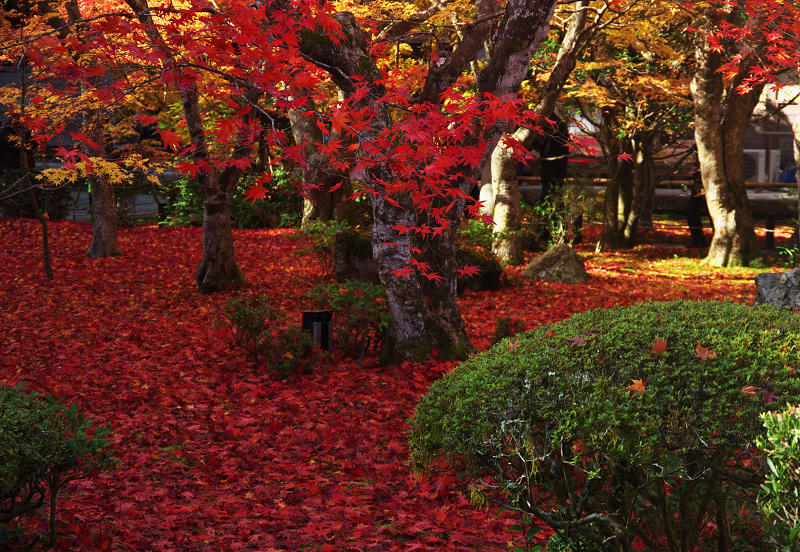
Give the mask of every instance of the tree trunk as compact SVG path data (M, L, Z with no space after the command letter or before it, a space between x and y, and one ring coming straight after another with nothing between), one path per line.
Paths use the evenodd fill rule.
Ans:
M691 85L695 111L695 137L708 209L714 226L713 239L704 263L715 266L747 266L762 254L754 229L752 214L743 177L743 160L744 134L758 101L763 85L757 86L746 94L739 94L736 89L740 79L736 79L728 86L727 105L722 105L725 89L721 67L721 54L712 50L706 36L700 36L695 49L696 71ZM742 69L741 75L749 69Z
M397 275L409 267L412 259L411 246L416 247L409 233L395 230L396 224L415 228L428 214L424 212L419 214L408 193L393 193L387 200L384 182L392 182L395 178L387 162L371 167L367 180L376 194L372 200L374 223L372 235L373 253L386 292L389 312L393 318L381 357L383 362L397 362L405 359L424 360L437 351L440 359L461 359L474 349L467 336L457 303L455 280L455 236L465 201L462 196L448 212L441 238L426 241L421 260L436 259L431 268L445 280L435 287L422 282L424 275L412 272L405 276ZM481 94L491 93L501 97L516 93L528 66L534 49L546 35L556 0L509 0L495 38L495 55L478 75L478 87ZM377 114L360 134L362 140L371 140L392 123L388 107L378 104L382 91L378 82L384 77L369 55L367 44L352 14L343 12L335 15L341 26L343 38L335 44L324 36L307 37L300 46L304 54L330 71L333 80L347 97L355 91L351 75L358 75L371 86L361 102L377 107ZM455 50L442 58L442 64L432 65L418 101L440 104L442 93L467 69L484 42L491 28L489 15L496 8L491 2L479 3L476 17L481 19L463 38ZM458 179L458 188L466 196L478 174L470 174ZM491 135L481 137L488 142L499 139L504 128L495 128Z
M517 161L513 158L511 149L498 144L494 149L490 159L490 163L494 204L493 218L495 223L494 231L497 235L493 244L493 251L501 261L511 264L518 264L523 261L524 247L521 236L522 222L522 216L521 203L517 177Z
M630 207L625 222L623 235L626 247L634 247L638 240L638 230L642 215L644 204L646 189L646 162L645 158L644 143L635 135L632 141L634 153L633 154L634 164L632 168L632 192L630 198Z
M501 234L493 245L493 250L500 260L513 264L523 261L524 246L521 235L522 222L520 196L518 188L517 171L518 161L514 158L510 149L504 146L501 140L493 150L488 167L491 172L493 211L496 232ZM587 37L583 33L586 24L588 0L581 0L576 6L558 53L555 65L543 88L540 100L534 110L538 114L548 118L553 113L557 99L576 64L577 56ZM526 128L520 128L513 135L526 149L530 149L537 134Z
M320 152L317 144L323 142L324 138L321 129L297 109L289 109L289 117L292 123L292 131L296 144L304 145L305 157L302 165L303 183L305 187L305 195L301 228L306 230L313 221L329 221L346 222L353 226L358 223L358 211L356 203L346 199L354 192L347 175L337 173L330 165L328 157ZM340 139L333 130L330 139ZM313 106L312 100L308 98L306 105Z
M203 257L196 273L197 289L202 293L212 293L243 284L245 280L235 260L230 213L230 201L232 193L243 171L233 164L222 170L211 168L214 164L206 138L205 127L200 108L200 95L196 83L190 77L180 88L180 96L187 128L192 146L192 160L199 166L206 166L197 175L198 187L204 203L203 238ZM163 40L150 12L147 0L125 0L145 28L154 48L162 47ZM246 129L256 110L249 109L248 114L242 117L241 127L243 131L239 133L230 158L235 160L246 156L251 148L253 136L247 137ZM242 108L250 108L262 93L249 87L242 94ZM175 54L164 50L164 54L168 59Z
M100 176L90 175L88 179L91 187L93 234L91 243L86 255L91 258L97 258L120 255L117 237L117 208L115 192L112 184ZM105 158L105 149L102 123L103 119L97 111L84 112L84 122L92 127L88 133L99 147L94 148L85 143L84 148L86 154L91 157ZM64 4L70 25L78 25L82 17L79 4L76 0L70 0ZM100 80L95 78L94 86L100 86Z
M602 113L603 123L603 130L608 148L607 154L609 173L604 202L603 230L596 248L597 252L612 250L619 248L620 237L619 233L620 189L621 173L625 170L617 156L621 153L619 142L614 137L614 117L609 108L605 108Z
M793 150L795 165L798 169L795 174L797 190L798 192L798 201L797 208L798 214L797 218L798 222L798 228L795 232L797 239L795 245L800 246L800 114L798 114L793 125Z
M203 242L203 256L196 275L197 286L201 293L211 293L221 291L229 287L244 284L245 280L235 260L233 238L230 217L230 194L221 190L217 195L204 193ZM206 184L206 190L213 186L213 183Z
M91 187L92 209L92 220L93 228L92 241L86 255L91 258L97 258L120 255L117 238L117 208L115 194L113 187L108 181L95 175L90 175L89 180Z

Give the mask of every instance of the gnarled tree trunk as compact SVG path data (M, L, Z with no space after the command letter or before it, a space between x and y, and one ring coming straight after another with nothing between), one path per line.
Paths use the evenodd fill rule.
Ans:
M700 35L695 49L696 69L691 86L695 110L695 137L703 184L709 211L714 227L713 239L704 263L716 266L747 266L762 254L754 229L752 214L743 177L743 159L744 135L758 101L763 85L757 86L745 95L737 92L739 77L727 87L727 103L722 105L726 90L721 71L722 55L712 50L706 36Z
M392 194L389 202L382 182L390 182L395 179L388 164L380 164L372 168L368 177L377 194L372 201L374 221L372 238L373 254L386 290L388 307L393 319L382 356L384 363L409 359L423 360L438 350L440 358L463 358L474 349L467 336L457 303L455 280L455 235L464 205L463 197L448 211L449 221L439 238L426 241L422 259L436 258L435 269L445 280L435 287L422 281L424 277L413 272L405 276L397 276L411 261L411 247L417 247L409 233L396 231L395 225L418 226L425 213L418 213L408 193ZM534 49L546 35L556 0L510 0L493 40L495 54L478 76L479 93L491 93L501 97L516 93L525 74ZM337 43L318 35L302 44L301 48L307 56L329 70L335 83L346 96L355 90L351 76L360 75L372 88L362 102L372 103L380 115L372 119L369 128L361 132L362 140L369 140L391 124L388 107L376 104L381 92L378 82L383 76L368 53L367 45L352 14L340 13L335 16L342 27L344 38ZM442 94L469 66L491 31L491 18L485 17L495 12L492 2L478 2L476 18L481 19L463 38L456 49L442 58L442 64L432 65L419 98L420 102L440 103ZM465 196L473 185L470 178L459 178L458 186ZM498 140L505 128L496 128L484 140ZM469 174L476 179L480 174Z
M493 151L489 163L491 173L490 178L481 179L491 181L491 187L485 191L482 186L482 196L491 194L492 211L496 233L500 234L493 244L493 250L500 260L509 263L517 263L523 260L524 246L521 235L522 223L521 204L517 176L518 161L513 157L513 152L500 141ZM541 98L533 111L546 118L553 114L557 99L576 63L577 57L589 34L584 32L586 25L588 0L582 0L574 5L575 10L560 48L555 65L543 89ZM529 150L539 134L532 129L523 127L516 130L511 136Z

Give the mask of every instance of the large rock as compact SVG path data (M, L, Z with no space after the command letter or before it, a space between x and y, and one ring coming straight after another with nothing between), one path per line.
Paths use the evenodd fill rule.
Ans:
M800 268L793 268L792 270L779 273L763 273L756 276L755 280L757 291L753 304L768 304L777 307L787 307L793 310L800 310Z
M524 278L539 280L546 282L553 282L573 284L584 283L588 281L589 277L585 270L584 259L580 256L569 246L565 244L557 244L540 256L532 260L520 275Z

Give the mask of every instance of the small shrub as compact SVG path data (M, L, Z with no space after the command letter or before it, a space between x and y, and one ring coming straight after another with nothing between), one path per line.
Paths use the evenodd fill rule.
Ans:
M754 444L762 431L759 416L800 395L800 376L795 370L800 352L800 319L773 308L722 303L681 301L593 311L520 335L512 346L506 341L466 362L434 384L420 400L411 423L411 450L418 469L455 465L475 482L476 491L508 508L534 516L558 532L560 544L581 543L580 549L609 551L640 550L659 551L768 549L758 531L760 509L754 500L764 476L764 457Z
M358 354L362 367L367 351L372 349L375 353L382 344L391 320L386 303L386 296L383 286L354 280L348 280L342 284L320 285L306 294L314 306L322 309L334 311L335 315L334 326L335 344L347 353Z
M525 324L523 320L515 317L500 317L497 321L497 325L491 341L491 345L495 345L506 338L511 337L523 332Z
M594 191L589 181L580 181L576 183L559 187L543 202L539 202L532 205L525 205L523 209L523 225L530 232L535 233L544 248L561 243L571 244L578 236L581 229L576 224L581 218L587 221L596 220L600 215L603 203L602 196Z
M480 250L486 254L491 253L493 242L493 233L491 225L487 225L478 220L472 219L464 219L459 227L457 235L458 241L461 246Z
M758 447L769 456L767 460L769 470L760 495L761 503L777 547L785 551L800 551L800 407L789 406L781 412L768 412L761 415L767 431L765 436L758 439Z
M285 377L295 372L310 372L321 359L321 352L313 347L312 337L297 325L286 325L286 311L270 304L268 295L228 299L223 309L224 321L217 324L228 327L230 347L243 349L255 363L264 366L281 377Z
M109 426L92 429L90 421L72 405L68 407L59 403L51 397L24 393L19 386L12 388L0 384L0 546L13 532L11 524L15 519L42 506L47 499L49 503L50 545L54 544L56 504L59 492L68 482L84 478L111 467L114 461L110 447Z

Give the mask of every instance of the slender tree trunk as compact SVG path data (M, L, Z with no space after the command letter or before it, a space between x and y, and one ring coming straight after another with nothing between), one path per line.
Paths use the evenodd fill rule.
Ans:
M603 125L603 130L609 150L607 155L609 172L604 202L603 231L596 248L597 252L618 249L620 240L619 233L620 188L621 172L625 170L617 156L621 153L618 140L614 139L614 118L612 112L607 108L602 111Z
M118 245L117 232L117 207L115 193L112 184L100 176L90 175L88 179L91 187L93 236L87 254L88 258L99 258L119 255L121 252ZM88 133L98 148L94 148L87 145L83 145L87 156L105 158L105 152L102 121L102 116L94 109L83 114L85 125L91 125L91 129ZM69 0L64 4L70 25L79 25L82 18L79 3L75 0ZM99 79L95 79L95 84L100 85Z
M793 150L795 165L798 169L795 174L797 183L798 199L797 209L798 213L797 219L798 221L798 228L795 233L797 237L797 241L796 245L800 246L800 113L799 113L793 125Z
M633 156L632 179L632 193L630 199L630 208L625 222L623 235L625 243L627 247L632 247L636 245L638 238L638 230L642 215L646 189L646 171L644 145L640 139L636 137L632 140L634 152Z
M743 176L743 159L744 135L764 85L758 86L746 94L739 94L736 89L737 79L728 87L727 104L723 107L725 88L720 70L722 62L721 54L712 50L705 36L700 36L695 49L696 71L691 85L695 111L695 137L707 203L714 228L713 239L704 263L716 266L746 266L761 256L762 252L757 240Z
M491 171L491 177L493 201L493 216L495 224L495 232L512 234L498 237L493 245L493 250L500 260L513 264L523 261L524 246L521 234L522 222L520 196L518 188L517 171L518 161L514 158L510 149L504 146L502 141L494 148L488 165ZM586 38L582 34L586 24L588 0L582 0L575 5L575 10L560 48L555 65L542 91L542 96L534 111L538 114L548 118L553 113L557 99L576 64L577 56ZM527 149L531 148L537 134L528 128L521 128L511 135Z

